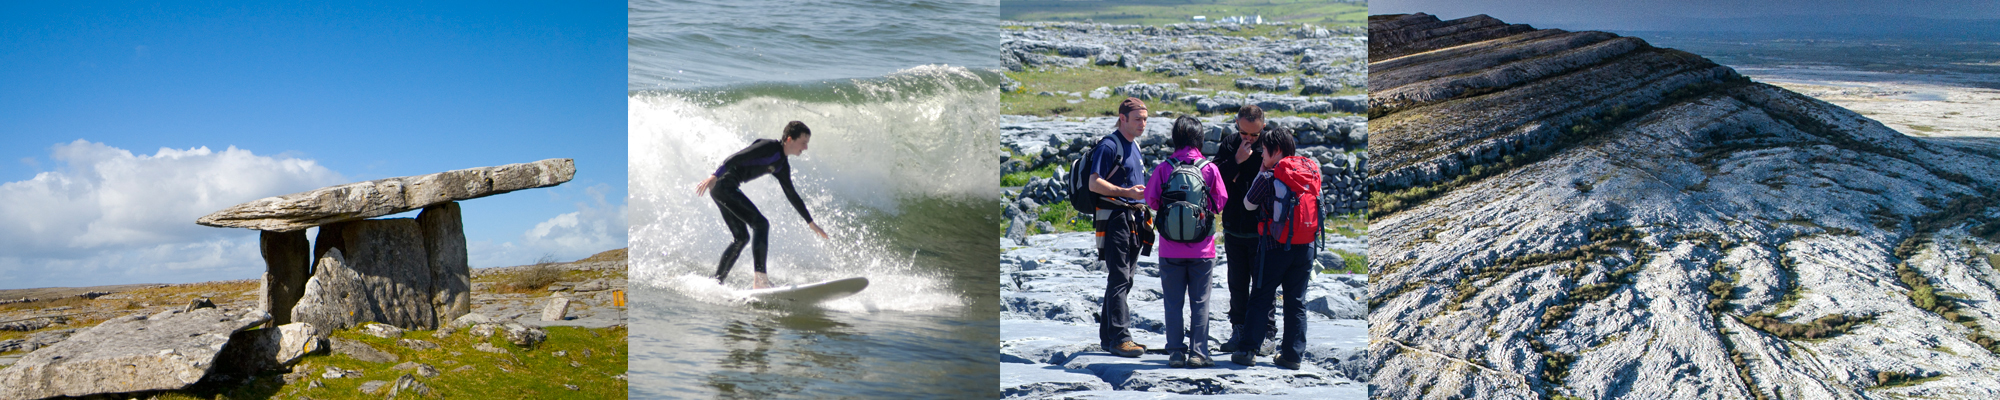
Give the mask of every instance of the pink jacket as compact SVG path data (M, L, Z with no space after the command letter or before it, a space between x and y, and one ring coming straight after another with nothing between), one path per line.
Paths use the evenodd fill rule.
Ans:
M1216 258L1216 253L1213 234L1202 241L1195 243L1183 243L1162 239L1158 240L1159 251L1158 256L1164 258ZM1218 168L1211 163L1201 168L1202 177L1209 187L1210 200L1208 209L1212 213L1219 213L1228 200L1228 194ZM1149 177L1144 195L1146 203L1156 211L1164 206L1160 197L1164 189L1164 181L1173 172L1168 163L1162 162L1155 167ZM1169 157L1177 162L1187 163L1204 157L1197 148L1180 148Z

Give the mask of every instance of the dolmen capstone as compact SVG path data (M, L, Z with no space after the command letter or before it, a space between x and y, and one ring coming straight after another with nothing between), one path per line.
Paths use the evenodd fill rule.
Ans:
M562 184L574 178L575 169L573 159L548 159L535 162L466 169L345 184L247 202L199 218L196 222L206 226L255 229L260 231L260 249L267 268L260 290L260 305L272 315L270 326L306 321L324 331L341 330L371 321L409 329L429 330L471 311L470 272L459 201ZM422 210L417 218L369 219L414 210ZM315 240L308 241L305 229L319 227Z

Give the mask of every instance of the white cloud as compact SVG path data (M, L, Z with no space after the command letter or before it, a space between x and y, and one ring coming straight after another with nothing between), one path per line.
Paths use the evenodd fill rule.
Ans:
M539 223L522 234L518 242L512 241L495 244L489 241L467 243L471 266L483 268L531 264L543 256L551 256L563 261L579 259L602 251L627 247L626 208L624 204L611 204L605 200L605 192L610 188L603 183L585 189L591 201L576 203L577 211L561 214Z
M260 156L233 146L218 152L205 147L182 149L162 148L152 155L139 155L100 143L79 140L52 147L50 158L59 167L26 180L0 183L0 252L0 288L95 285L113 283L166 282L256 278L262 269L254 231L196 226L195 218L233 205L263 197L296 192L346 182L345 178L309 159Z

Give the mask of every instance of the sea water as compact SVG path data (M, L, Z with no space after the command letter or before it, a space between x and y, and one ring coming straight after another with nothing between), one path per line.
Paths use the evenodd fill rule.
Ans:
M998 54L992 2L801 3L778 10L693 2L632 5L632 89L628 95L630 170L631 281L630 393L634 398L899 397L992 397L997 386L997 237L998 74L990 68ZM784 285L863 276L871 285L857 295L803 310L756 307L735 296L755 274L748 245L724 284L709 278L731 237L710 197L695 195L695 187L726 157L759 138L777 138L788 120L804 121L814 132L808 151L790 159L794 181L810 212L831 238L814 236L771 178L760 178L741 187L771 223L768 263L773 284ZM959 45L936 41L976 41L995 50L972 56ZM696 54L729 55L721 64L682 59ZM732 15L740 21L710 21L694 15ZM848 21L857 26L824 27L825 21Z

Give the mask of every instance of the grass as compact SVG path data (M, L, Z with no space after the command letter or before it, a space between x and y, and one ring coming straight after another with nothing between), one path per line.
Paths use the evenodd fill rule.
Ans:
M627 373L626 327L598 328L548 327L548 340L532 349L522 349L495 336L481 340L463 331L442 339L431 338L431 331L408 331L404 338L426 340L441 345L437 350L417 350L395 345L396 340L373 337L353 331L337 331L330 336L357 340L399 357L396 363L372 363L325 352L304 357L293 369L308 373L303 379L286 386L281 373L264 373L245 385L198 384L190 389L163 394L160 399L247 399L254 398L377 399L387 392L368 394L357 390L364 382L379 380L392 382L407 373L432 390L432 398L625 398L628 383L616 376ZM424 378L409 370L399 371L389 369L403 360L429 364L443 373L436 377ZM327 379L319 377L329 366L362 371L362 377ZM488 353L473 349L481 342L509 351L505 354ZM319 380L325 387L309 389L307 382ZM452 371L466 365L475 366L469 371ZM565 383L579 387L575 392L565 388Z
M1234 80L1245 76L1207 74L1198 72L1190 76L1170 77L1163 73L1138 71L1127 68L1091 65L1077 68L1036 70L1017 72L1005 72L1007 76L1024 83L1020 90L1001 93L1002 110L1003 114L1083 117L1115 115L1118 104L1126 97L1114 94L1102 99L1090 99L1088 93L1100 87L1114 88L1133 83L1172 83L1180 85L1183 91L1195 94L1212 94L1194 89L1226 90L1246 93L1258 91L1234 88ZM1149 111L1156 116L1165 111L1188 115L1200 115L1191 104L1154 99L1147 102ZM1322 116L1289 112L1267 111L1267 118L1290 116ZM1053 96L1039 96L1044 91L1052 93L1063 92L1085 93L1083 97ZM1334 95L1364 94L1364 89L1352 88ZM1263 78L1275 78L1287 75L1254 75ZM1068 103L1072 99L1081 99L1079 103Z
M1334 272L1340 273L1363 274L1368 273L1366 255L1354 253L1337 249L1328 249L1343 258L1345 265L1345 269Z
M1272 20L1320 25L1366 27L1367 3L1343 3L1321 0L1214 0L1197 2L1189 0L1130 0L1114 2L1047 0L1011 0L1000 3L1001 18L1005 20L1024 21L1090 21L1119 24L1160 25L1189 22L1194 15L1207 15L1211 21L1229 16L1252 16L1261 15L1268 21Z
M1353 239L1358 239L1366 235L1368 230L1368 221L1367 214L1362 211L1348 214L1331 217L1325 220L1327 234L1332 235L1337 235Z
M1051 163L1041 168L1027 171L1022 171L1008 174L1001 176L1001 187L1013 187L1026 186L1031 180L1053 177L1055 169L1059 163Z
M1909 125L1910 128L1917 131L1928 133L1935 132L1936 128L1934 126L1922 125Z
M1049 232L1042 232L1034 226L1029 226L1029 234L1055 233L1062 232L1089 232L1094 230L1091 220L1086 216L1081 215L1066 201L1045 205L1039 210L1038 221L1049 222L1056 230Z

